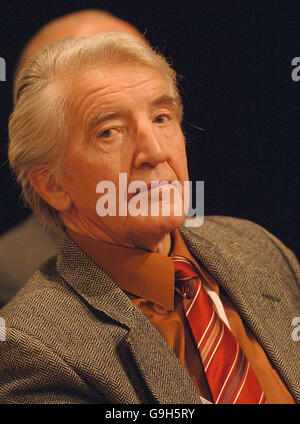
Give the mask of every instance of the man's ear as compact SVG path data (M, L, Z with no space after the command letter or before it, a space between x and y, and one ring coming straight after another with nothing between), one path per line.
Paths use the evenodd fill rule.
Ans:
M72 205L72 201L69 195L57 181L55 177L50 173L48 169L43 168L39 167L33 167L29 170L29 174L28 174L30 182L36 192L52 207L60 212L66 212L70 209Z

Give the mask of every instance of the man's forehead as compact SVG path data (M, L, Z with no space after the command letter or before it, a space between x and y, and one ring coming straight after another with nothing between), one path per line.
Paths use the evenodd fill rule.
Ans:
M97 99L100 103L102 98L106 100L112 98L117 102L120 94L124 91L126 94L139 93L143 94L145 98L149 96L149 102L156 103L161 102L162 97L166 101L171 101L173 98L171 94L170 89L165 79L158 70L142 65L137 66L131 63L125 63L121 64L112 64L104 66L96 66L88 69L84 68L78 70L71 75L70 92L71 102L75 105L82 102L90 103Z

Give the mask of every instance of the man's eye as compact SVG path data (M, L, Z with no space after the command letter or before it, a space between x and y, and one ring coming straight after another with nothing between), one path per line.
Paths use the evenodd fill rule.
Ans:
M111 137L115 135L116 131L117 130L112 129L108 129L103 131L98 135L98 138L102 138L106 139Z
M166 122L167 118L168 117L164 114L160 115L158 115L154 120L155 123L157 123L161 124Z

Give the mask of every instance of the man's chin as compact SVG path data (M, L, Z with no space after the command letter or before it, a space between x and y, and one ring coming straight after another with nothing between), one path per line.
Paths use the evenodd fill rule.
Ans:
M132 225L132 229L131 234L133 242L138 248L143 248L147 250L155 251L156 250L154 246L158 244L169 234L176 229L184 222L185 216L142 216L138 216L133 218Z

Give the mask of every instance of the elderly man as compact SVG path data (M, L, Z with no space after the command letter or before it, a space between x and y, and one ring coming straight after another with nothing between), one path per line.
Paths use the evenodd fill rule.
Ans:
M299 266L292 252L273 236L255 224L234 218L216 217L206 218L203 227L188 229L182 226L185 216L184 191L178 189L188 178L184 138L180 127L182 108L176 85L176 75L164 59L138 38L122 33L106 33L84 39L59 42L37 55L20 74L15 87L15 106L10 122L10 163L22 187L25 198L38 215L62 230L58 255L45 263L0 314L5 324L5 339L0 344L0 401L11 403L300 403L298 355L297 344L292 338L291 320L300 313ZM160 189L177 182L169 198L158 193L152 182L166 182ZM138 199L145 207L138 213L129 213L130 206ZM121 186L121 177L126 176L126 196ZM170 214L162 213L168 198ZM112 199L117 203L115 209L106 208ZM152 213L153 203L159 213ZM99 187L104 181L108 190ZM114 196L108 196L109 187Z
M40 265L45 260L57 253L57 241L55 232L41 226L38 217L32 214L28 218L16 227L10 230L0 237L0 307L2 307L23 285ZM18 71L25 65L32 56L40 51L48 45L61 39L68 37L78 38L106 31L123 31L144 39L137 29L130 24L104 11L91 9L92 10L82 10L62 16L48 23L39 30L26 45L21 55L17 68Z

